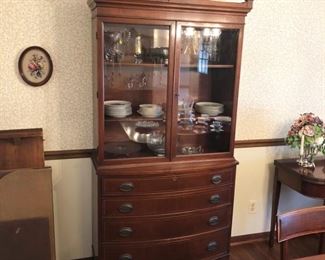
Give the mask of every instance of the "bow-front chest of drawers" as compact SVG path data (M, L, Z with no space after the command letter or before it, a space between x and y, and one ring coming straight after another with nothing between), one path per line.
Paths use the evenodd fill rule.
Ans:
M157 260L178 259L190 260L207 259L221 259L229 255L229 242L231 229L232 207L234 191L234 182L236 162L232 161L223 162L221 167L211 167L211 163L207 165L201 162L189 162L185 165L171 166L150 167L146 166L139 168L124 168L112 169L107 172L103 170L98 178L98 202L100 215L98 219L100 247L103 259L116 259L120 260L141 259L153 259Z

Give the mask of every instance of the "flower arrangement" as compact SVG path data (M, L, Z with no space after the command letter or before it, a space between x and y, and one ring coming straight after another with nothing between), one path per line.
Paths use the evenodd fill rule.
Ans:
M30 75L34 77L35 79L42 78L42 77L44 73L44 69L45 61L43 57L43 56L35 54L33 54L29 64L28 63L28 68L30 72Z
M288 135L286 139L287 144L294 148L296 147L300 147L304 136L304 141L303 145L305 146L312 145L316 144L318 146L322 146L322 151L325 155L325 142L324 144L325 136L325 126L322 120L317 116L312 113L303 113L297 120L296 119L288 132Z
M325 154L325 126L322 120L317 116L312 113L305 113L300 115L300 117L296 120L294 122L290 129L286 138L286 143L293 148L300 148L300 162L303 167L305 165L301 161L304 159L301 157L312 157L308 159L312 160L314 155L316 155L319 151Z

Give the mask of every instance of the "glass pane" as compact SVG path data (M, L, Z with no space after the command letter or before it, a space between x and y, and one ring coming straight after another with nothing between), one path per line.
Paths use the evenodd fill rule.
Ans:
M105 158L132 158L154 156L165 156L165 141L166 128L165 121L168 69L169 33L169 26L163 26L135 25L118 24L105 24L104 37L104 59L105 63L104 72L104 87L105 99L104 103L105 115L105 142L104 146L105 154Z
M217 28L182 27L180 72L179 81L177 142L177 155L224 152L230 151L231 119L233 108L233 101L235 78L235 67L237 51L238 34L238 30L223 29Z

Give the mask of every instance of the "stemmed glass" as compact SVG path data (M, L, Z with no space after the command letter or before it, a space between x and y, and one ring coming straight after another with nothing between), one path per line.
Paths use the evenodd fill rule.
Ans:
M182 100L182 111L183 116L180 121L180 124L184 130L191 130L193 129L194 121L193 109L194 103L194 99L191 97L187 97Z

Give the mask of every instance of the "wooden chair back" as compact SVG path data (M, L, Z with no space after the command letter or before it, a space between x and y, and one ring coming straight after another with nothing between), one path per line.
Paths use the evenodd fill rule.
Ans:
M288 259L288 240L299 237L312 234L322 234L320 244L319 250L319 254L322 254L323 234L325 231L325 206L306 208L288 212L277 216L278 241L281 247L281 259L283 260Z

